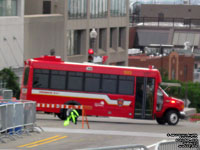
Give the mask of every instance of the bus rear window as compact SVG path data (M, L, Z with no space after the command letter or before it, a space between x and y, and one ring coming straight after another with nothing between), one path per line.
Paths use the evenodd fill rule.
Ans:
M27 67L25 68L24 79L23 84L26 85L27 85L28 81L29 73L29 69L30 71L29 67Z

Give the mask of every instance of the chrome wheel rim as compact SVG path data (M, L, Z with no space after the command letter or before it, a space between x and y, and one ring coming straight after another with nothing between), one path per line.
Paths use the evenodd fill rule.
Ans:
M176 113L172 113L170 116L170 119L171 123L175 124L178 120L178 117Z

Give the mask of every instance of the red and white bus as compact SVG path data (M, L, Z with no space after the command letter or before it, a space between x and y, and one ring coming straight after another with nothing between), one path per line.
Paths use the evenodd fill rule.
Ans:
M140 119L156 119L159 124L163 124L167 123L170 125L175 125L178 123L179 119L184 117L183 108L184 110L184 102L180 100L168 96L159 86L161 82L161 77L159 71L155 69L149 68L122 67L120 66L101 65L90 63L74 63L62 61L60 57L54 56L42 56L42 57L26 60L25 65L23 79L21 90L20 98L26 100L32 100L37 102L37 110L49 113L55 113L59 118L63 120L67 118L67 109L63 109L62 105L83 105L88 106L92 109L87 110L87 115L96 116L105 116L120 117Z

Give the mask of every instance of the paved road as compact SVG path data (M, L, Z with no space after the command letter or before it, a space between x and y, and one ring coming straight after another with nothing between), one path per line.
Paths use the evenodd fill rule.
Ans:
M136 120L116 118L106 118L92 117L88 117L90 128L91 129L87 129L86 123L83 130L82 127L81 117L80 117L77 125L71 124L65 128L62 121L52 115L37 114L37 125L43 128L45 132L37 133L31 133L31 136L24 135L23 138L19 138L15 141L6 140L9 141L5 144L0 144L0 150L5 149L9 150L13 149L28 150L26 149L35 150L56 150L54 149L62 150L66 150L81 149L95 147L111 146L116 145L138 144L142 144L150 148L150 149L154 149L153 145L158 142L164 140L173 140L167 136L167 133L196 133L200 136L200 124L196 123L192 123L187 121L181 121L177 126L159 125L154 121Z

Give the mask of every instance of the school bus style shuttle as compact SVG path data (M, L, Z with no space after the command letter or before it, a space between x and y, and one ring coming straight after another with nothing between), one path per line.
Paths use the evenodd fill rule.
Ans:
M179 122L179 118L184 118L183 108L184 110L184 102L175 98L169 97L159 85L161 82L161 77L158 69L148 68L123 67L119 66L101 65L89 63L74 63L62 61L60 57L54 56L43 56L41 57L32 59L28 59L25 63L24 72L21 90L20 98L26 100L32 100L37 102L37 111L41 111L49 113L55 113L59 118L63 120L67 118L67 109L63 109L63 104L72 105L83 105L91 107L87 111L87 115L96 116L103 116L122 117L136 119L156 119L159 124L163 124L167 123L170 125L175 125Z

